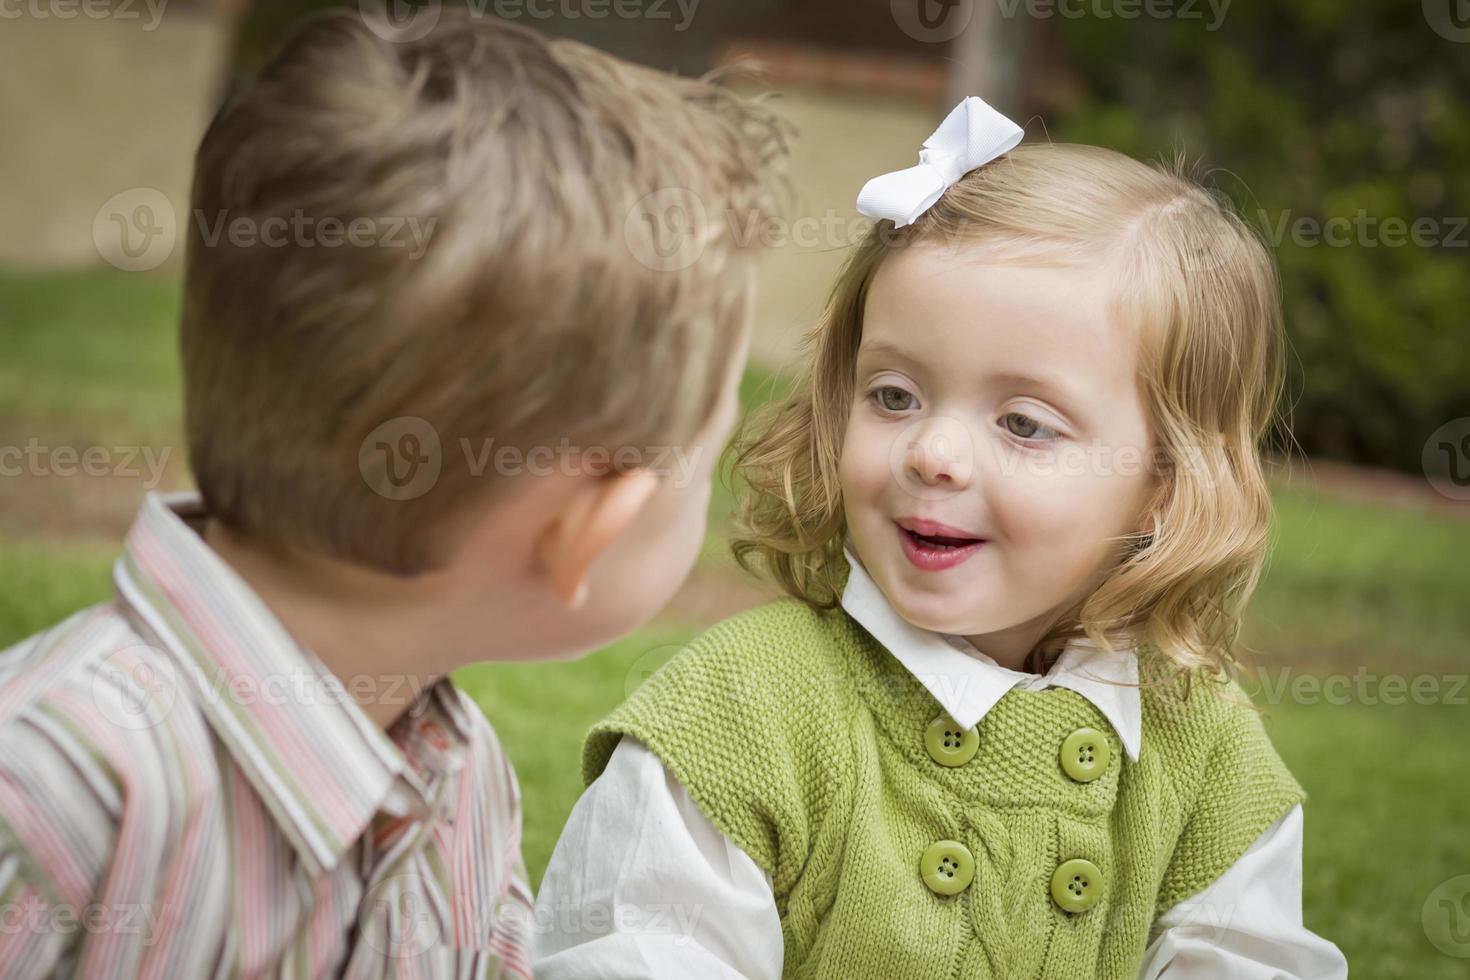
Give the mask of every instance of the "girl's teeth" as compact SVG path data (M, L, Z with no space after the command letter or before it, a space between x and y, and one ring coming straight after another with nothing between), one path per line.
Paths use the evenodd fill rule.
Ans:
M918 541L924 544L937 547L962 547L971 543L975 539L966 539L931 536L926 536L911 532Z

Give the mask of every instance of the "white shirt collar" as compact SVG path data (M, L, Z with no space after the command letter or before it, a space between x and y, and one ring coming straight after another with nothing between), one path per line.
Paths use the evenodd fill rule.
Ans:
M1032 691L1054 686L1072 690L1094 704L1112 725L1130 759L1138 761L1141 742L1141 712L1136 651L1107 652L1086 638L1070 639L1049 674L1041 675L1005 668L961 637L924 630L906 621L895 611L849 547L844 549L851 570L841 600L844 609L907 668L959 725L973 728L1010 689L1019 685Z

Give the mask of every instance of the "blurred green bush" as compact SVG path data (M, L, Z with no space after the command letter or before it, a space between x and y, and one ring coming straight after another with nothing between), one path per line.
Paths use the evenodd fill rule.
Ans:
M1308 454L1419 471L1425 440L1444 422L1470 415L1470 114L1470 23L1452 18L1454 0L1362 0L1353 4L1324 0L1253 4L1175 0L1155 8L1175 11L1172 17L1149 17L1150 4L1136 4L1137 16L1056 18L1086 92L1083 103L1064 115L1052 138L1112 146L1141 159L1172 158L1179 150L1208 164L1209 184L1223 193L1276 249L1283 282L1290 369L1285 403L1295 440Z

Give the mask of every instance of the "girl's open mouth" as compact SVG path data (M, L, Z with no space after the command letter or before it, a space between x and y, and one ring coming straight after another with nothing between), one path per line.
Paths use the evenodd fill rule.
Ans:
M961 563L980 550L985 543L984 539L950 537L935 535L922 535L895 524L905 554L914 565L920 569L934 571L948 569Z

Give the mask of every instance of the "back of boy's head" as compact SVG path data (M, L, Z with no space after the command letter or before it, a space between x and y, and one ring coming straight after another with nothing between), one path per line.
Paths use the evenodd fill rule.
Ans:
M194 476L211 515L247 534L380 569L412 574L444 563L455 517L494 500L510 481L496 472L495 451L672 446L689 440L710 419L748 314L752 257L722 219L687 225L690 209L708 216L763 214L772 199L772 165L781 152L781 129L770 116L707 82L674 78L489 17L445 8L435 29L421 39L393 39L355 14L337 12L308 19L258 77L219 112L198 149L188 236L182 342L189 449ZM398 449L441 471L424 492L398 493L380 477ZM702 235L681 251L670 262L669 235ZM384 434L381 448L364 442L376 429Z

